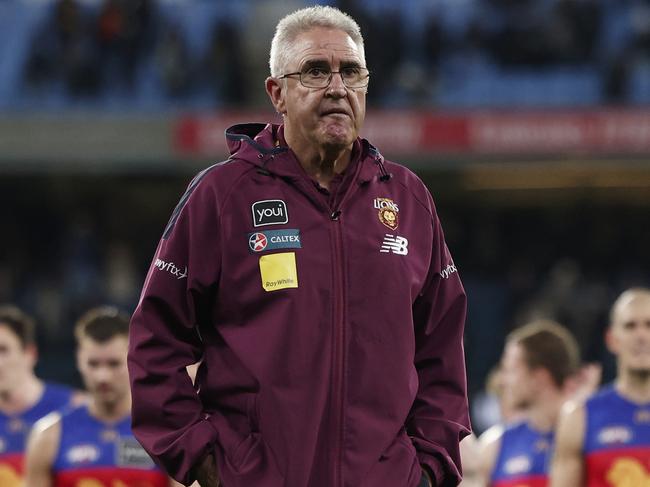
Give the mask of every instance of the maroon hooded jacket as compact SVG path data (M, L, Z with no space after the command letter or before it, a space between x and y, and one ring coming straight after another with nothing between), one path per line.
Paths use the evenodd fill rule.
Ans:
M192 468L208 454L214 454L223 487L416 487L421 477L421 463L433 472L439 485L456 485L460 478L459 441L468 433L469 425L462 340L467 298L448 250L431 196L423 183L408 169L385 160L367 141L360 139L354 144L353 159L341 181L334 182L330 195L309 178L291 150L279 143L278 125L237 125L226 132L232 156L196 175L178 205L159 244L131 323L129 365L133 397L133 431L144 447L173 477L187 484L193 480ZM184 367L201 359L195 389Z

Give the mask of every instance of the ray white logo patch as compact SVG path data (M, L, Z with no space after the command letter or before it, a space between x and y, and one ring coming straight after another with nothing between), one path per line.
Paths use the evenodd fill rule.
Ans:
M253 223L254 227L269 225L276 225L288 223L288 214L285 202L282 200L264 200L253 203L252 207Z
M391 199L387 198L376 198L373 204L374 208L378 210L378 215L380 222L392 230L394 230L398 227L399 221L398 217L399 209L398 205Z
M404 237L391 235L386 233L381 247L380 252L385 253L394 253L400 255L408 255L408 240Z
M294 248L301 248L300 233L298 229L284 229L282 230L269 230L251 233L248 236L248 243L250 251L255 252L261 252L267 250Z

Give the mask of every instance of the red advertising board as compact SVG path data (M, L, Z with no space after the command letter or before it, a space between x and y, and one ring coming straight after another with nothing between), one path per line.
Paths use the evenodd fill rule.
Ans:
M580 153L635 154L650 153L650 110L593 110L589 111L476 111L443 113L419 111L368 111L362 134L385 153L421 155L452 154L539 154ZM227 151L223 131L230 125L247 122L279 121L267 112L237 112L210 116L187 116L177 122L174 135L175 149L183 155L223 157Z

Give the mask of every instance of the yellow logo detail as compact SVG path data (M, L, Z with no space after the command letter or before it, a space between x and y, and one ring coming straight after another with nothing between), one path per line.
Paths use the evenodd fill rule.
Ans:
M615 461L607 473L606 479L611 486L616 487L650 487L650 476L644 466L637 459L626 457L621 457Z
M88 478L84 478L77 481L74 487L106 487L106 484L98 480ZM112 480L110 483L110 487L129 487L128 484L120 480ZM141 482L134 485L134 487L149 487L152 485L148 482Z
M640 423L650 423L650 411L648 410L639 410L635 412L635 416L634 418L635 422Z
M78 480L76 484L76 487L104 487L104 484L103 484L99 481L95 479L91 479L86 478Z
M12 466L4 464L0 464L0 486L5 487L20 487L22 484L22 480Z
M298 288L298 281L295 256L295 252L288 252L286 253L279 253L264 255L260 257L259 263L262 287L268 292L288 288Z

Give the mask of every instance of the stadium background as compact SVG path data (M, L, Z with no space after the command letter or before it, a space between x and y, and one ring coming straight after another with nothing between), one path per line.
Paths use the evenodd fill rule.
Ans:
M413 168L430 187L470 300L465 343L472 400L480 395L488 370L497 363L506 332L533 317L555 318L575 331L587 360L605 363L605 381L613 377L612 362L601 342L609 305L624 287L650 284L650 2L642 0L405 0L327 1L353 14L363 27L371 79L366 134L387 157ZM87 307L108 302L132 311L157 241L174 206L194 172L226 156L222 129L237 121L264 121L274 117L263 90L273 26L282 15L307 3L303 1L238 0L1 0L0 17L0 302L15 302L38 318L41 357L37 371L42 377L79 385L72 357L72 324Z

